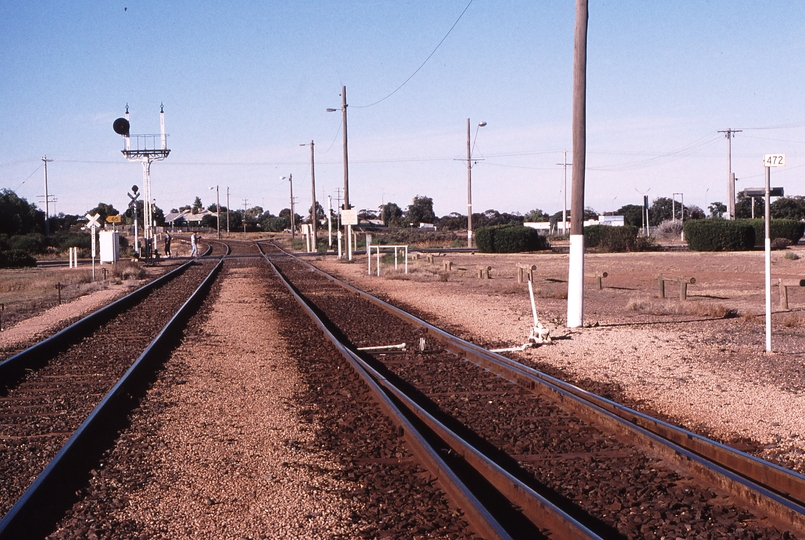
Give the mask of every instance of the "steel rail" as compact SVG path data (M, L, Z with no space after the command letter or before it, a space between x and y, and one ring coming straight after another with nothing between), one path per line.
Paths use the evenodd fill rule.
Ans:
M222 258L204 280L115 385L104 397L43 471L0 521L0 540L35 537L42 537L48 533L61 509L64 500L72 495L70 479L86 474L97 465L99 441L107 441L115 436L113 426L137 405L139 396L155 370L175 342L189 319L196 311L211 287L223 264Z
M294 298L372 390L388 416L403 428L406 439L414 452L431 472L438 475L445 490L457 502L473 525L486 537L501 537L502 529L471 491L452 471L426 439L410 422L398 407L389 398L390 394L458 455L517 508L535 527L549 530L552 538L569 539L596 539L600 537L500 466L430 414L403 391L367 363L355 352L339 341L327 325L316 313L308 301L301 296L295 288L271 261L268 255L263 255Z
M56 353L75 343L82 337L93 331L142 300L155 289L184 273L194 262L191 260L151 282L146 284L129 294L81 319L50 337L0 362L0 387L16 384L25 375L28 370L34 370L46 364L49 359Z
M452 335L421 319L373 296L323 271L303 259L296 258L317 272L390 313L426 330L428 334L445 344L446 349L465 357L470 361L534 392L550 393L580 414L602 420L612 428L629 435L667 458L696 471L710 481L789 526L805 532L805 476L730 447L591 393Z

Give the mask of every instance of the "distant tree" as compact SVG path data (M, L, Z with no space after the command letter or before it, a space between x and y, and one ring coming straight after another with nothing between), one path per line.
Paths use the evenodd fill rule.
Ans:
M358 213L358 217L359 221L366 221L378 219L378 214L374 210L368 209L361 209Z
M233 210L228 213L229 219L230 231L235 231L242 230L243 210ZM221 223L224 223L223 219Z
M200 197L196 196L191 208L191 212L192 214L196 214L200 212L203 208L203 205L201 200Z
M712 202L708 207L709 212L711 218L723 218L725 213L727 212L727 207L724 203L720 202Z
M100 218L99 222L103 224L108 216L112 216L119 215L119 211L110 204L99 202L97 206L87 212L88 214L92 215L99 214Z
M402 226L403 216L403 211L396 203L391 202L384 204L381 208L381 218L385 226L394 227Z
M412 225L417 226L421 223L435 223L436 217L433 208L433 200L429 197L416 195L414 198L412 204L408 206L408 210L405 217L407 222Z
M26 199L18 197L16 193L12 190L4 188L0 190L0 234L14 235L31 233L40 229L39 225L40 221L42 231L44 227L44 212L38 211L33 203L29 203Z
M684 207L684 219L687 220L703 219L706 217L705 213L701 208L696 205L690 205Z
M787 219L800 220L805 219L805 197L801 196L795 196L793 197L781 197L771 202L770 207L771 217L775 219Z
M318 222L320 222L327 217L324 209L321 204L317 200L316 205L316 218ZM311 214L312 206L308 208L308 210L305 219L306 222L309 222L309 217ZM375 219L374 217L370 219Z
M753 198L746 196L744 191L740 191L737 196L737 200L735 208L736 218L742 219L752 217ZM764 215L765 209L765 197L754 197L754 216L761 219Z
M524 221L529 222L546 222L550 220L550 215L544 212L540 209L535 209L527 212L524 216Z
M649 211L649 215L650 225L653 227L660 225L659 224L673 219L673 207L675 204L671 198L665 197L658 197L653 201Z
M524 220L523 216L516 214L502 213L494 209L490 209L480 214L473 214L473 228L501 225L514 224L522 224Z
M264 231L275 232L281 232L286 229L290 229L290 211L288 210L283 217L281 211L279 216L273 216L270 212L266 211L260 216L259 220Z
M265 212L261 206L255 206L244 211L243 218L242 216L243 222L240 224L242 225L244 221L246 225L246 230L254 230L258 229L259 217Z
M213 229L217 229L218 225L217 224L217 217L213 214L205 214L202 218L200 223L202 227L205 227Z
M639 228L644 225L644 213L642 205L629 204L621 207L614 213L617 215L623 216L626 225L634 226Z
M467 217L456 212L454 212L437 219L436 225L441 230L456 231L466 229L467 225Z
M684 206L684 218L683 215L683 208L681 202L667 197L658 197L653 202L649 210L649 214L650 224L652 227L657 226L661 223L675 219L680 220L699 219L703 219L705 215L704 211L696 205L692 205Z
M590 207L585 207L583 218L585 221L596 220L598 219L598 214L595 210ZM560 210L551 217L551 221L561 223L562 217L562 211ZM571 218L571 211L566 209L566 215L569 222Z

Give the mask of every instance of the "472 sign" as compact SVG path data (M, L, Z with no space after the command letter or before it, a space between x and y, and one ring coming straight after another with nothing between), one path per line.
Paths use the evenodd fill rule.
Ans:
M785 154L765 154L763 159L765 167L778 167L785 166Z

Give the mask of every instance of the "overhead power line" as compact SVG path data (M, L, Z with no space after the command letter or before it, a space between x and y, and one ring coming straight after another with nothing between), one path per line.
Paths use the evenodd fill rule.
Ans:
M367 105L357 106L351 106L354 108L367 108L378 104L384 101L393 95L409 82L425 65L441 46L462 18L474 0L470 0L467 5L442 39L433 50L414 72L395 89L390 93L381 99Z

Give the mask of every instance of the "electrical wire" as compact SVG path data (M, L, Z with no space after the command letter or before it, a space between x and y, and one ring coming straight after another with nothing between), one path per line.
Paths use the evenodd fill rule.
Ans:
M721 139L721 135L709 136L705 136L685 146L673 151L646 159L608 166L594 167L588 167L588 170L605 171L622 171L631 170L655 166L667 163L688 155Z
M31 174L16 187L13 191L17 191L23 185L36 173L43 167L43 165L39 165Z
M757 127L739 128L744 131L749 130L764 130L787 129L802 127L805 127L805 121L795 122L786 124L782 124L774 126Z
M375 102L367 105L353 106L355 108L368 108L376 105L388 99L402 88L420 71L441 46L451 33L463 17L474 0L470 0L467 5L442 39L434 49L413 73L401 84L389 94Z

